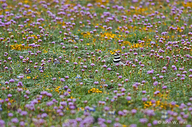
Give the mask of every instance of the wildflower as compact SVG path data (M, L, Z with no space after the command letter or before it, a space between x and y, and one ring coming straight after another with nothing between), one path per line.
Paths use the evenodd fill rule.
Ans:
M10 83L7 81L5 81L5 85L8 85Z
M14 83L16 81L14 79L10 79L9 81L10 83Z
M144 118L142 118L138 121L141 122L143 124L148 122L148 119Z
M154 72L154 70L149 70L151 71L147 71L147 74L153 74Z
M156 121L155 119L153 122L153 125L157 125L158 123L157 119Z
M31 70L29 68L25 68L24 71L25 74L27 74L31 73Z
M152 84L155 86L159 85L158 84L158 82L156 81Z
M17 118L13 118L12 120L11 118L11 122L16 123L20 122L19 121Z
M14 115L12 113L8 113L8 116L11 117Z
M95 110L96 112L95 107L89 107L88 111L89 109L89 112L95 112Z
M65 79L69 79L69 76L65 76Z
M0 126L3 126L1 127L5 126L5 124L4 120L0 120Z
M130 127L137 127L137 125L135 124L131 124Z
M142 101L145 102L147 101L147 98L142 98Z
M45 67L41 66L39 68L40 72L42 70L44 70L44 68Z
M77 81L81 81L81 76L78 74L76 77Z
M10 94L8 94L7 97L10 98L13 96Z
M55 60L53 65L61 64L60 63L60 61L59 60Z
M17 78L22 79L24 78L24 75L21 74L17 76Z
M137 111L136 109L132 109L131 112L133 116Z
M112 111L108 111L108 115L114 116L116 113L116 111L114 110Z
M63 82L66 80L64 78L60 78L60 81Z
M56 77L52 78L53 81L57 80L56 79Z
M163 86L162 89L166 89L167 87L168 86Z

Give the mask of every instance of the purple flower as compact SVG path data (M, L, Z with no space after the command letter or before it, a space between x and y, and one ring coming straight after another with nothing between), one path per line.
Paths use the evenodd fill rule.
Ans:
M5 81L5 84L8 85L10 83L7 81Z
M9 118L10 117L13 117L13 114L12 113L8 113Z
M25 122L23 121L21 121L20 124L21 127L24 127L25 126Z
M118 115L123 116L125 114L121 111L118 111Z
M100 83L97 81L95 81L94 84L97 85Z
M111 68L107 68L108 71L111 71Z
M16 80L13 79L10 79L9 82L12 83Z
M69 79L69 76L65 76L65 79Z
M104 107L105 112L106 111L109 111L110 108L108 107Z
M21 111L21 114L22 116L26 116L28 114L27 111Z
M135 124L131 124L130 127L137 127L137 125Z
M156 81L152 84L155 86L159 85L158 84L158 82Z
M136 109L132 109L131 112L133 115L138 111Z
M153 125L157 125L158 123L157 119L156 121L155 119L153 122Z
M147 74L153 74L154 72L154 70L149 70L151 71L147 71Z
M67 102L64 101L59 103L63 106L67 106Z
M45 104L48 106L50 106L54 104L52 103L54 102L50 101Z
M150 123L148 123L147 126L150 127L153 125Z
M144 102L147 101L147 98L142 98L143 103Z
M64 85L64 89L68 89L68 88L67 84L65 87Z
M91 63L92 68L94 66L96 65L93 63Z
M18 82L17 86L20 87L24 86L23 85L22 82Z
M12 120L11 118L11 122L16 123L20 122L19 121L17 118L13 118Z
M0 126L4 127L5 123L4 120L0 120Z
M52 97L52 94L50 93L45 94L49 97Z
M155 115L154 110L147 110L146 109L145 114L149 116L154 116Z
M142 94L145 94L146 92L147 91L142 91Z
M126 99L129 101L131 100L131 97L129 96L128 95Z
M144 124L148 122L148 119L146 118L142 118L138 121L143 124Z
M119 123L114 123L113 127L121 127L123 126Z
M132 0L133 3L137 3L139 1L137 0Z
M60 81L63 82L66 80L63 78L61 78Z
M42 116L40 117L44 118L48 116L46 113L44 113L40 115Z
M13 96L10 94L8 94L7 97L10 98Z
M125 46L120 47L123 49L121 50L125 49Z
M172 65L172 68L175 72L177 69L178 68L174 65Z

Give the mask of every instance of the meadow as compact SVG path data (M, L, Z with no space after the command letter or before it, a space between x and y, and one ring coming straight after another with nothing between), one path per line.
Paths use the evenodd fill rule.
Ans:
M168 127L191 127L192 123L192 0L43 0L0 0L0 127L42 127L94 127L98 126L105 127ZM112 63L116 52L120 54L122 58L126 60L126 66Z

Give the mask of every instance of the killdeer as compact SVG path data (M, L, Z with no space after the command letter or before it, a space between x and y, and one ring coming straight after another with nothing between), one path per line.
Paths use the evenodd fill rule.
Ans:
M123 67L126 63L126 60L125 60L121 58L119 53L116 52L114 55L114 57L113 61L116 66L116 64L123 65Z
M168 114L167 111L163 111L161 112L162 114L161 119L167 119L168 118Z

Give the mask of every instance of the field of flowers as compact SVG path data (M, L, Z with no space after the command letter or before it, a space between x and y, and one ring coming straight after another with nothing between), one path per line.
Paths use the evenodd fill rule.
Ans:
M91 127L95 126L108 127L134 127L138 126L157 127L174 127L178 126L191 127L192 121L192 0L43 0L0 0L0 127L14 126L29 127L79 127ZM127 60L125 66L113 63L114 53L119 53L123 59Z

